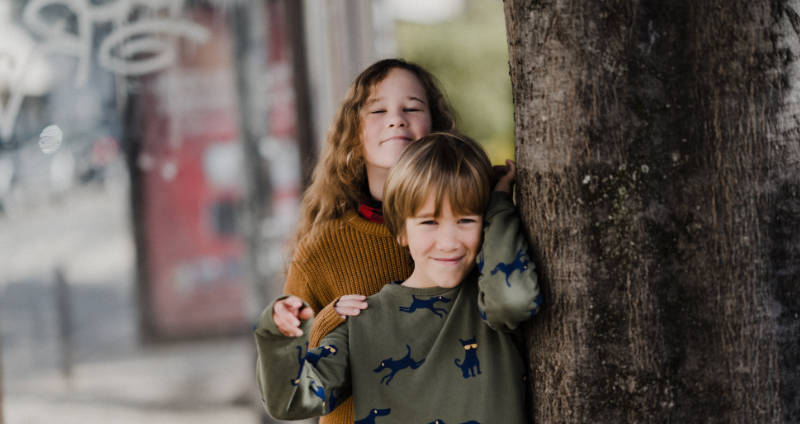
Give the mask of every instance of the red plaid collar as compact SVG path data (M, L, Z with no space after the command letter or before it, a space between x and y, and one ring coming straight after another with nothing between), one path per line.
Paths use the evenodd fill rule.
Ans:
M384 220L382 212L382 203L374 199L369 199L361 202L358 208L358 212L360 216L367 220L371 222L383 224Z

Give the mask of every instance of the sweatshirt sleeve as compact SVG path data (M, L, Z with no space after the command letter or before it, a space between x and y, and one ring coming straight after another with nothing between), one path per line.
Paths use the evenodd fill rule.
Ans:
M350 395L349 372L349 362L347 346L347 326L340 326L325 338L319 348L308 350L308 336L313 320L306 321L300 326L305 335L298 337L287 337L280 334L272 319L273 302L263 312L254 331L258 356L257 361L257 383L265 406L270 415L277 419L288 420L309 418L327 414L338 406L338 399L346 399Z
M492 195L484 226L484 242L477 261L480 274L478 282L479 291L478 304L482 317L490 327L500 331L510 331L515 329L522 323L537 313L542 301L534 265L530 258L527 243L521 229L521 222L509 194L495 191Z

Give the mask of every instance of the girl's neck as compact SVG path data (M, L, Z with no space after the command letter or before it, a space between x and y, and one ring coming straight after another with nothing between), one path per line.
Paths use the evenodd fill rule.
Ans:
M369 191L371 195L374 199L383 202L383 194L384 183L389 173L389 169L380 168L367 166L367 179Z

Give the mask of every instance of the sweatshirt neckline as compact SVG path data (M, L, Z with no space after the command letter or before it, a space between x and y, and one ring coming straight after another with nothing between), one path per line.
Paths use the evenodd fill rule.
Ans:
M415 287L410 287L402 285L402 281L396 281L384 286L384 290L401 295L411 295L409 294L428 296L435 296L453 292L458 290L461 285L452 288L434 287L419 288Z

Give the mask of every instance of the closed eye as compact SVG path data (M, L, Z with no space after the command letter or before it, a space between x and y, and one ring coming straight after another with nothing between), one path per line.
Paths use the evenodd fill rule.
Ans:
M369 112L371 114L379 114L387 112L385 111L387 110L379 109L378 110L374 110Z

